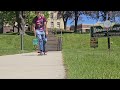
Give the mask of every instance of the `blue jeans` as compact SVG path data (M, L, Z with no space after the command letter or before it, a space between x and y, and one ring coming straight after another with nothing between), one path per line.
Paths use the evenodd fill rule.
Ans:
M45 42L46 44L45 32L44 31L36 30L36 35L38 39L39 44L38 42L39 46L39 50L43 52L45 52Z

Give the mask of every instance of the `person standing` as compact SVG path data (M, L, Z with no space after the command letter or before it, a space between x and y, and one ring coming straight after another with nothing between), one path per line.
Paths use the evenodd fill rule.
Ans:
M35 37L36 38L37 36L38 40L39 44L38 42L39 50L39 51L41 55L46 54L45 49L45 44L47 40L46 39L48 34L47 25L47 21L45 17L44 16L43 11L35 11L36 15L36 17L34 17L32 23L34 24L32 25Z

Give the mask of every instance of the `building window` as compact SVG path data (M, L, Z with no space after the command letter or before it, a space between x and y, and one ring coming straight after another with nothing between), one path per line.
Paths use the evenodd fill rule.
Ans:
M50 18L53 19L53 13L51 13Z
M60 28L60 22L57 22L57 27Z
M54 28L54 24L55 23L51 22L51 28Z
M86 29L86 33L89 33L90 31L90 29Z
M57 19L60 19L60 13L57 13Z

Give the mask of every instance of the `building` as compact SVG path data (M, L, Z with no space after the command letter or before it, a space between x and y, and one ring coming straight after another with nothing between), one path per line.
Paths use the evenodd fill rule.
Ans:
M49 11L48 14L49 12L49 17L47 21L48 21L47 24L47 28L50 29L56 29L54 28L58 29L62 29L63 31L64 27L64 23L62 18L60 18L60 16L58 12L59 11Z
M92 24L79 24L77 27L77 31L81 33L89 33L90 31L90 27L91 29ZM75 27L73 24L70 28L70 30L74 30L74 26Z
M68 32L70 29L70 27L67 26L66 29Z
M81 31L81 33L89 33L90 31L90 29L92 25L90 24L82 24L79 26L78 24L78 28L80 29L77 29Z

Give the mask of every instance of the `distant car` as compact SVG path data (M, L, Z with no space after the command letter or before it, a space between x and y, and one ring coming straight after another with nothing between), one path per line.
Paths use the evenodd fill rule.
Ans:
M29 25L26 24L25 26L25 30L28 30Z
M28 26L26 23L25 28L27 27L28 29L29 24Z

